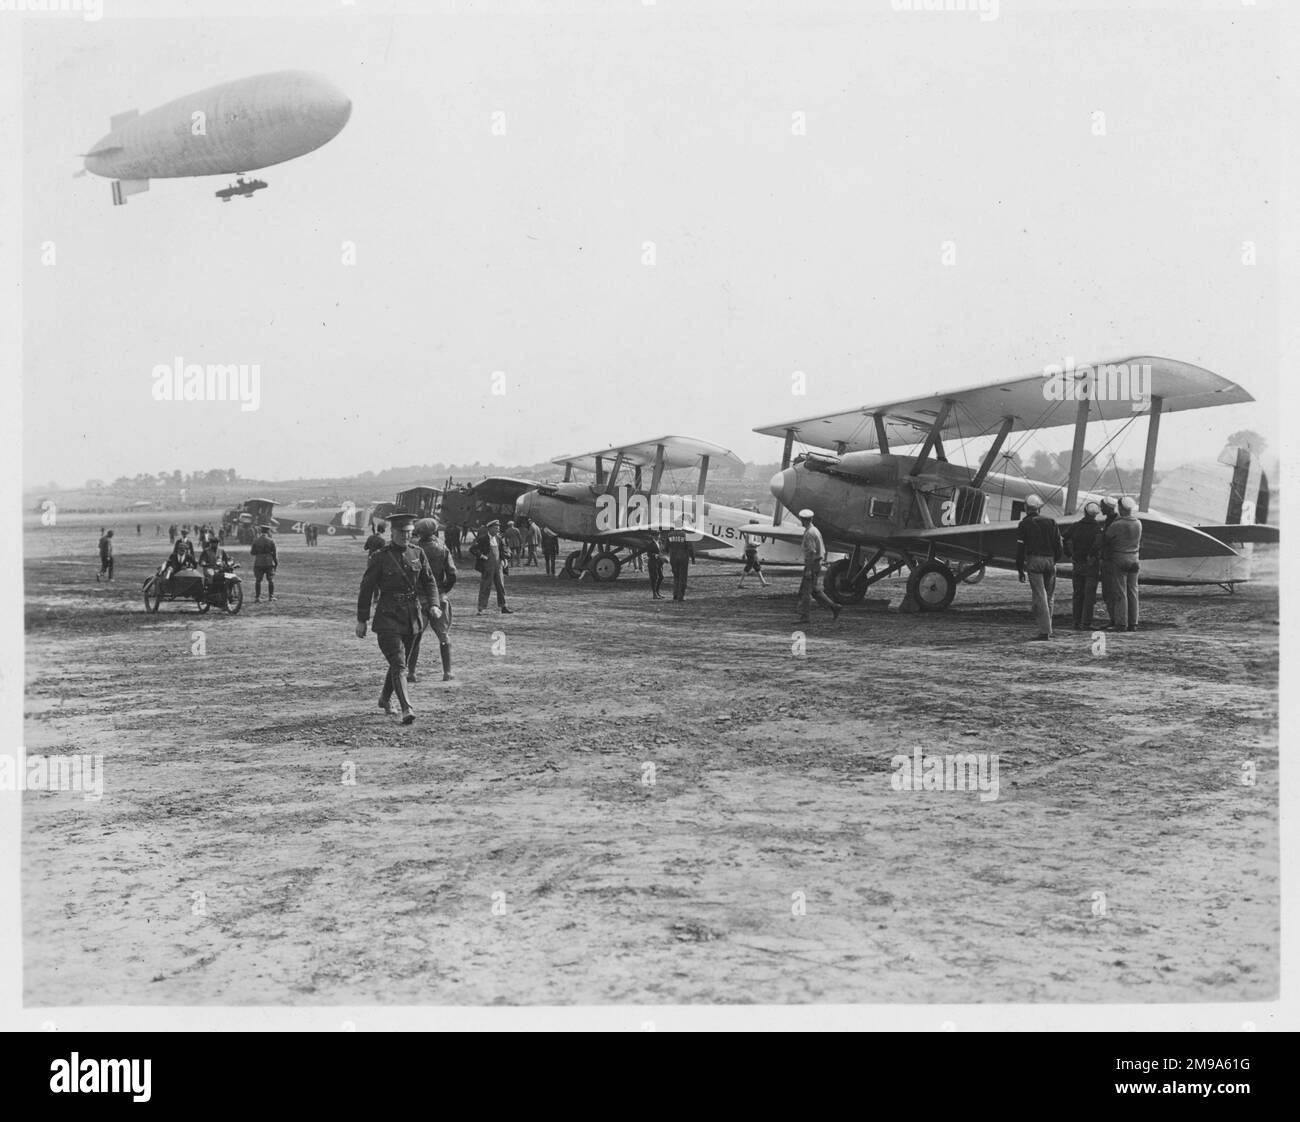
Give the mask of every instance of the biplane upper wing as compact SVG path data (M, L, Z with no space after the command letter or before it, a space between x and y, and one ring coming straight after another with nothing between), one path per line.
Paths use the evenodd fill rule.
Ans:
M670 435L654 439L620 445L585 453L557 457L552 462L558 466L596 472L598 458L606 470L621 456L624 464L634 467L651 467L655 465L659 448L663 449L663 467L668 470L697 467L704 456L708 456L712 467L725 462L739 467L742 462L733 452L716 444L690 437Z
M1243 388L1208 370L1176 360L1152 356L1137 356L1086 365L1080 364L1059 374L1053 371L998 382L861 407L851 410L756 428L762 434L784 438L790 431L804 445L843 452L880 450L876 419L880 417L889 447L924 443L944 408L949 406L939 436L969 437L996 432L1008 416L1017 431L1065 426L1076 422L1074 400L1048 394L1048 384L1055 378L1083 377L1086 370L1094 373L1099 387L1119 377L1121 369L1150 368L1149 385L1143 377L1135 380L1147 394L1161 398L1163 413L1250 402L1254 399ZM1147 406L1129 396L1104 397L1093 394L1088 420L1122 421L1142 412Z
M488 477L470 486L469 491L476 501L493 504L513 504L521 495L538 487L538 482L514 477Z

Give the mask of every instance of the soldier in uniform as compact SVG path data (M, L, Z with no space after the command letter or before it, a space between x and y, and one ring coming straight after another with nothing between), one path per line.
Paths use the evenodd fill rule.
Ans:
M442 613L438 606L436 586L425 553L410 544L410 531L415 515L391 515L392 542L384 549L372 554L358 595L356 636L364 639L373 599L378 596L374 619L374 632L389 667L378 704L387 713L392 713L391 696L396 693L401 710L403 724L412 724L416 717L406 689L407 661L425 625L425 618L435 619Z
M268 525L264 525L260 528L260 536L251 544L250 551L254 561L255 603L261 600L261 587L264 577L267 583L268 602L274 601L274 574L278 566L277 549Z
M450 603L447 594L455 584L458 574L449 550L436 538L437 522L432 518L423 518L416 522L414 527L418 540L418 547L424 554L433 577L437 602L441 612L430 617L429 624L438 638L443 669L443 682L452 678L449 630L451 620ZM414 683L422 635L417 635L407 662L407 682Z

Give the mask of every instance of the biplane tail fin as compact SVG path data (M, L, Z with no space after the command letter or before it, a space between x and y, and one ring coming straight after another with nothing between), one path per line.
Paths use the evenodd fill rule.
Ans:
M1152 492L1151 507L1197 527L1224 542L1237 543L1258 543L1278 541L1277 527L1267 525L1271 504L1271 486L1259 458L1250 448L1228 445L1213 464L1206 462L1187 464L1162 473Z

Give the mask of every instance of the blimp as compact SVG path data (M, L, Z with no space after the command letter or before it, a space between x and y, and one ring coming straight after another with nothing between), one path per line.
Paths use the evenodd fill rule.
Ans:
M152 179L235 174L239 179L215 195L225 203L235 196L247 197L268 185L261 179L245 180L245 173L289 161L314 151L333 139L347 123L352 109L350 99L325 77L305 71L287 70L258 75L218 85L171 101L142 114L134 109L110 117L110 131L84 155L84 171L111 179L113 205L124 205L129 196L148 190Z

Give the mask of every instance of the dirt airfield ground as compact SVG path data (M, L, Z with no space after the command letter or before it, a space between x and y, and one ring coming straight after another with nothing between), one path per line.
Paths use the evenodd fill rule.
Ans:
M136 539L133 520L78 516L26 528L26 753L104 755L104 796L28 791L22 798L25 1002L30 1005L1164 1002L1269 1000L1278 992L1277 573L1275 554L1260 558L1264 579L1237 592L1147 591L1142 633L1109 637L1104 658L1058 613L1058 641L1033 644L1026 588L993 573L941 615L898 615L902 581L879 585L878 601L831 617L815 608L804 658L792 655L796 575L776 575L772 588L736 590L737 569L713 562L694 568L687 603L652 602L642 573L602 586L551 580L522 567L508 579L515 616L473 616L473 573L454 591L456 680L446 687L430 672L414 688L420 719L409 731L375 706L383 669L375 641L351 632L364 554L353 540L282 540L276 603L255 605L246 557L247 605L233 619L174 603L146 616L140 586L168 551L150 516ZM998 798L957 791L896 792L892 757L923 752L998 754ZM117 527L117 581L95 584L95 544L101 523Z

